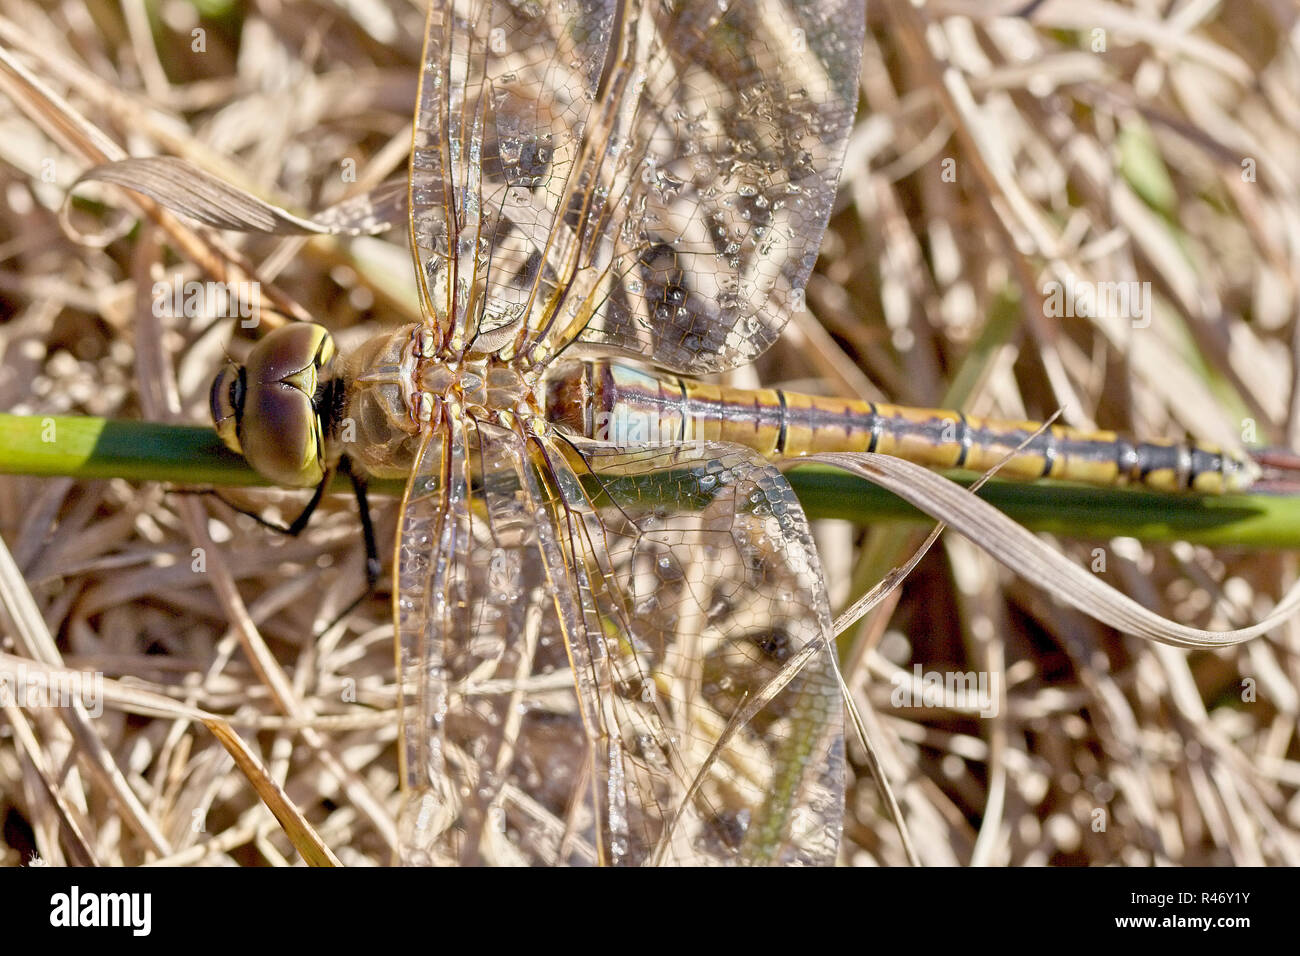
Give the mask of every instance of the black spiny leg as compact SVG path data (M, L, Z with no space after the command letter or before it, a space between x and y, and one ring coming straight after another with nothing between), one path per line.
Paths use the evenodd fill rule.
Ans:
M270 520L256 512L245 508L227 499L217 489L170 489L170 494L192 494L209 495L216 498L231 509L252 519L262 526L278 533L296 537L304 530L321 501L326 488L332 477L332 473L327 473L314 490L313 496L297 517L288 525Z
M321 634L327 633L351 613L367 598L373 594L380 575L381 568L372 519L368 503L366 475L356 472L346 455L339 461L339 470L350 478L358 506L366 554L365 570L366 588L322 630Z
M352 484L359 511L359 515L362 526L366 556L366 573L367 589L358 602L373 592L378 581L381 569L373 523L368 502L366 476L357 472L352 466L348 457L343 457L338 468L348 476Z
M321 633L329 631L352 612L368 597L374 593L382 568L379 558L373 522L368 502L366 475L356 472L346 455L340 461L337 469L350 479L358 506L366 555L365 566L365 588ZM287 525L272 521L253 511L243 508L228 500L214 489L172 489L175 494L210 494L237 512L248 516L264 527L275 532L297 537L304 530L323 499L324 493L334 474L332 470L327 472L315 489L311 499L296 518Z

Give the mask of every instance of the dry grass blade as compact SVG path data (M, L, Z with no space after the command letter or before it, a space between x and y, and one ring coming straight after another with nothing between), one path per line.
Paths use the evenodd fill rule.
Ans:
M254 787L305 861L314 866L336 866L340 863L311 825L266 770L264 765L225 719L166 697L113 681L103 680L103 701L133 714L202 722L230 754L241 771ZM76 818L63 804L56 787L35 760L43 751L17 707L7 702L5 711L52 796L64 810L63 824L71 828L81 865L94 865L94 857L84 838L75 830ZM27 659L0 653L0 665L9 673L37 673L51 686L94 676L62 668L45 666Z
M8 50L0 45L0 77L4 78L2 90L12 101L20 105L29 105L35 120L67 149L80 152L98 162L105 162L124 158L126 154L119 145L92 124L88 123L60 97L23 66Z
M72 705L54 709L68 734L68 740L79 753L86 770L117 798L128 825L160 854L170 850L168 841L130 786L114 759L93 727L83 706L75 701ZM0 598L19 646L37 663L55 667L62 666L62 658L6 545L0 539ZM50 732L58 732L51 723Z
M914 464L888 456L869 453L845 454L812 455L803 461L831 464L881 485L956 530L1022 577L1073 607L1126 633L1175 647L1206 648L1230 646L1258 637L1287 622L1300 608L1300 582L1293 586L1264 619L1248 627L1219 632L1189 627L1159 616L1077 566L1074 562L960 486Z
M73 201L76 186L85 182L101 182L116 185L150 197L172 211L200 223L222 229L282 236L303 235L358 235L382 232L391 227L396 219L383 219L376 215L377 205L387 204L391 211L380 215L400 216L402 209L392 201L406 192L401 183L386 184L376 197L362 196L334 207L317 219L304 219L265 201L181 159L173 157L143 157L125 159L91 168L80 175L68 193L68 204Z
M218 717L178 705L166 698L133 690L123 698L151 703L155 713L200 720L213 732L251 782L305 859L315 865L337 865L336 858L227 722ZM72 672L60 666L60 658L5 544L0 540L0 597L16 634L20 635L27 650L37 652L29 659L0 655L6 673L40 673L52 686L59 675L66 679ZM128 811L128 818L142 832L149 836L159 854L170 854L170 846L146 809L140 803L91 728L81 705L56 709L91 762L92 773L111 786ZM64 811L63 818L81 863L90 863L94 857L59 795L57 787L36 761L42 750L11 701L5 708L50 795Z
M76 814L63 797L61 790L49 768L45 766L44 749L38 741L25 715L12 701L5 700L3 704L3 711L13 732L15 741L24 760L24 769L30 768L49 804L55 808L63 833L60 839L49 844L51 851L66 845L69 861L76 865L98 865L93 850L78 826Z
M203 722L228 751L246 777L252 784L267 807L280 823L288 837L310 866L341 866L337 858L262 765L226 721L216 718L207 718Z
M837 635L846 631L894 591L919 563L944 530L945 525L941 520L904 564L891 570L888 574L848 608L837 616L832 625L832 632ZM966 490L968 494L974 495L1012 457L1010 451L1000 463L985 473ZM1059 410L1036 430L1025 438L1016 449L1021 450L1050 427L1060 415Z
M67 100L48 88L5 49L0 46L0 77L5 80L4 91L35 125L75 156L95 166L127 160L126 152L101 130L80 115ZM199 234L178 222L146 196L137 194L135 201L145 214L158 223L184 253L202 265L208 274L236 285L256 273L236 252L215 237ZM281 310L299 320L308 320L308 314L269 282L259 282L261 292ZM115 229L104 231L99 240L106 243L130 227L120 223ZM23 35L0 17L0 31L12 38Z

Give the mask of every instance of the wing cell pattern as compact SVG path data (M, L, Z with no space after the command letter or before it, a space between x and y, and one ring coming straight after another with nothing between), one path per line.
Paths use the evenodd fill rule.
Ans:
M838 846L843 800L843 727L824 585L806 519L781 473L752 453L732 445L620 446L565 437L527 400L557 356L621 355L682 373L713 372L749 361L769 346L801 296L829 215L856 99L864 16L862 0L434 0L429 15L411 161L411 242L425 314L416 381L441 383L420 398L421 449L408 485L395 555L394 607L402 681L404 774L410 787L400 823L405 862L447 864L832 863Z
M864 19L861 0L752 0L724 3L570 0L546 4L465 0L435 4L430 16L412 159L412 235L426 307L448 355L500 349L506 341L540 365L562 352L630 356L682 373L714 372L747 363L768 348L802 298L830 213L856 102Z
M831 863L838 843L843 782L842 716L826 632L830 620L812 539L790 487L771 465L735 445L640 449L574 443L560 436L527 439L487 423L445 427L446 440L429 442L404 516L398 559L400 600L408 772L415 784L401 823L408 862L450 864ZM740 723L745 702L771 698ZM783 667L803 651L799 667Z

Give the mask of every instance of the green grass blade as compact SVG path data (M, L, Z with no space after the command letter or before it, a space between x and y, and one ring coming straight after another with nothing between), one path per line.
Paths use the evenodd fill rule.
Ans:
M1213 546L1270 549L1300 549L1300 497L1243 494L1219 496L1167 495L1143 490L1091 488L1046 482L1032 484L992 481L981 490L981 496L1026 527L1070 537L1100 539L1123 535L1154 543L1181 540ZM0 473L99 479L114 477L137 481L160 481L189 486L253 486L269 484L240 458L224 448L210 428L67 416L20 416L0 414ZM869 482L821 465L794 466L786 473L810 518L840 518L863 524L885 521L930 523L934 520ZM374 482L377 493L400 494L400 482ZM347 479L337 477L334 490L347 490Z
M990 481L977 494L1027 528L1073 538L1096 539L1125 536L1149 542L1186 541L1210 546L1267 549L1300 549L1300 497L1257 494L1210 496L1164 494L1138 489L1088 487L1049 482L1033 483ZM810 517L840 518L852 521L893 520L933 523L933 519L870 483L823 465L793 466L786 474ZM970 476L952 476L961 483L970 484Z

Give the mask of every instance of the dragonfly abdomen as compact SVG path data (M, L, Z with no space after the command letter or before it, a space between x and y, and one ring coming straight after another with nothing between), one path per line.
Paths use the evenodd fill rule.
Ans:
M808 395L775 389L746 390L653 374L607 361L586 365L580 400L573 387L553 390L553 414L594 438L621 442L727 441L741 444L774 459L824 452L879 452L934 468L984 472L1000 464L999 476L1029 480L1048 478L1105 486L1138 484L1157 490L1220 493L1248 488L1259 472L1251 461L1211 446L1179 441L1135 441L1109 431L1088 432L1054 424L1040 432L1041 423L977 418L952 410L918 408ZM556 414L565 403L569 413Z

